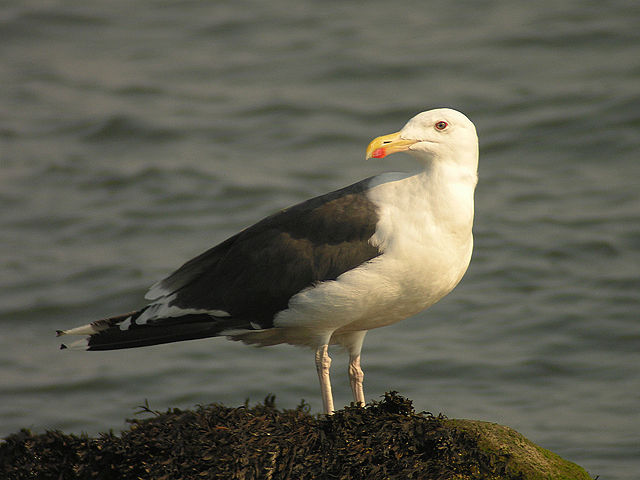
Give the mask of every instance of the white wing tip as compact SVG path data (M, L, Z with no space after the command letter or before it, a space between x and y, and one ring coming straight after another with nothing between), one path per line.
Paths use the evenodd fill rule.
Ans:
M56 330L56 336L59 337L65 335L92 335L100 331L91 324L85 325L66 330ZM82 350L88 350L88 344L89 340L87 336L87 338L78 340L73 342L69 344L61 344L59 349Z
M152 285L144 296L145 300L156 300L162 297L167 295L169 293L166 288L162 287L162 280Z
M88 342L89 342L88 338L84 339L78 340L68 345L66 344L62 344L60 345L60 349L80 350L88 350Z
M92 335L99 332L99 330L95 328L92 324L85 325L66 330L56 330L56 336L69 335Z

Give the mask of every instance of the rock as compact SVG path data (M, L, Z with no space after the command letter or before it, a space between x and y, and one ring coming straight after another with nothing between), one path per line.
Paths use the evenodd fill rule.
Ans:
M130 428L119 435L109 433L93 438L53 432L37 435L25 430L7 437L0 447L0 478L20 479L210 479L361 479L448 479L589 480L589 476L583 469L535 445L510 428L491 423L466 420L450 420L443 416L414 412L411 402L391 391L381 402L375 402L364 408L349 406L329 417L313 417L304 403L294 410L276 410L272 396L254 407L231 408L214 404L191 411L172 410L162 413L143 408L155 417L142 420L129 420Z
M520 478L528 480L587 480L592 479L584 469L535 444L511 428L494 423L471 420L446 420L445 423L450 427L475 441L478 449L477 455L486 455L486 464L500 464L504 476L498 478Z

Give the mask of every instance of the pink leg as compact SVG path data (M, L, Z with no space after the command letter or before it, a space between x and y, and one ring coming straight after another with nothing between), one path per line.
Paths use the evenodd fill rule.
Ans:
M355 355L350 355L349 365L348 370L351 387L354 399L356 405L365 406L365 399L363 389L363 382L364 374L360 365L360 353Z
M324 413L330 415L334 412L334 407L330 379L330 371L331 359L328 354L328 344L325 344L318 347L315 354L315 359L321 391Z

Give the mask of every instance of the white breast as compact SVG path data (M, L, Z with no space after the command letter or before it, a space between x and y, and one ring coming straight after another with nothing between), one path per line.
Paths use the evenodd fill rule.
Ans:
M378 206L379 220L371 242L382 250L382 255L359 267L343 274L336 279L308 289L292 297L288 309L278 314L274 323L276 327L291 327L314 331L320 336L332 332L367 330L398 322L432 305L452 290L464 275L470 261L472 248L473 188L468 182L453 182L425 172L412 176L401 174L387 174L374 178L368 197Z

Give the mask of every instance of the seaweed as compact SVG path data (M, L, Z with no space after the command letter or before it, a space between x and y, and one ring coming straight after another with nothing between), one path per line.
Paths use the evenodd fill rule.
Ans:
M538 477L515 467L513 454L488 449L480 433L462 422L426 412L415 413L411 400L389 391L381 400L362 407L351 405L328 416L312 416L304 401L295 409L277 410L274 395L252 407L247 404L234 408L213 404L189 410L170 409L163 413L150 409L147 403L140 408L142 413L153 414L150 418L128 420L129 428L120 434L104 433L95 438L65 434L58 431L34 434L24 429L6 438L0 446L0 477L14 480L31 479L119 479L222 479L229 480L324 479L347 480L370 479L532 479ZM590 478L578 466L578 478ZM561 476L542 476L538 478L565 478ZM472 425L494 425L477 422Z

